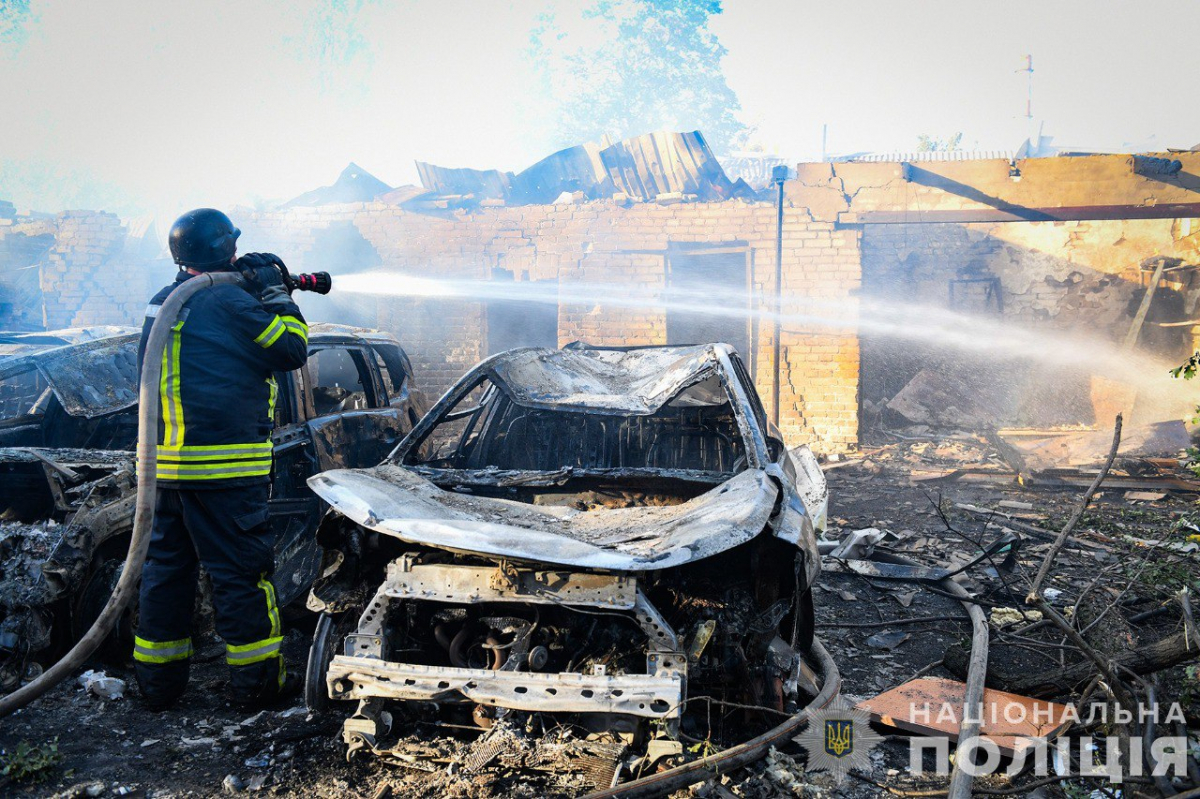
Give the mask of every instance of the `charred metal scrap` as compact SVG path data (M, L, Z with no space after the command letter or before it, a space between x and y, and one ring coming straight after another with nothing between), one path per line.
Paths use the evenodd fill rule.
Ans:
M320 530L330 567L310 595L310 607L326 612L310 653L307 700L319 708L336 699L358 702L342 729L348 751L386 751L391 702L404 714L435 704L443 715L487 727L514 714L568 714L582 728L617 736L642 752L638 768L681 751L676 732L735 742L807 704L801 678L814 631L811 589L820 569L816 535L824 527L826 492L822 471L806 446L789 451L767 420L744 365L727 344L686 347L522 349L491 357L463 376L380 466L317 474L308 483L333 509ZM706 714L696 697L757 707L748 711ZM356 591L366 580L378 588Z

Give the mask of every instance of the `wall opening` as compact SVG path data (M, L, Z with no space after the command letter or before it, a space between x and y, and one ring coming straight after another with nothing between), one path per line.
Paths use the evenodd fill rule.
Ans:
M327 271L333 274L336 288L337 276L371 271L380 267L382 260L377 250L351 221L339 221L314 230L311 250L304 257L304 271ZM360 327L374 328L379 326L378 299L365 296L351 296L339 294L336 290L329 295L304 294L298 303L309 322L333 322Z
M491 355L520 347L541 347L555 349L558 345L558 306L552 303L504 299L491 299L486 304L486 320L487 354ZM511 283L515 280L514 272L498 268L491 271L494 282ZM555 287L558 280L534 281ZM540 290L534 294L543 294Z
M730 344L749 362L753 362L752 337L753 300L751 292L751 251L745 241L714 243L673 243L669 245L667 255L666 319L667 343L671 345L686 345L719 342ZM714 308L723 309L721 314L711 313ZM741 308L745 313L734 313Z

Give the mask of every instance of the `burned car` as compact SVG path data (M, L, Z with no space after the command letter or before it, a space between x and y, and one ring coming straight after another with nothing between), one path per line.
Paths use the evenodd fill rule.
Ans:
M139 328L129 326L107 325L88 327L70 328L47 331L22 331L0 332L0 364L10 358L33 354L49 349L74 344L80 344L99 339L104 339L139 333Z
M32 678L66 646L88 628L111 594L126 555L133 521L136 486L133 470L137 422L137 329L117 330L111 335L54 347L55 339L15 342L22 348L0 362L0 690L12 690L21 680ZM281 606L305 594L320 566L322 553L313 534L326 509L308 489L305 480L322 469L377 464L414 425L426 408L406 354L392 336L356 328L319 324L310 328L308 365L294 373L279 373L270 513L277 532L275 580ZM103 655L124 659L132 649L132 608L104 647Z
M729 736L746 729L747 719L688 705L688 697L701 696L788 712L802 702L809 671L800 657L814 635L812 587L820 568L815 534L824 527L826 487L819 465L807 446L789 451L766 417L747 370L730 345L672 347L521 349L490 357L460 379L382 464L368 469L339 469L314 476L308 483L333 509L318 534L333 550L326 578L314 585L309 607L326 611L310 652L307 699L316 708L338 699L358 701L342 730L349 752L383 749L391 710L418 713L435 705L438 714L486 727L511 714L566 714L580 727L619 735L630 745L691 724L693 738ZM378 589L357 595L354 589L373 573Z

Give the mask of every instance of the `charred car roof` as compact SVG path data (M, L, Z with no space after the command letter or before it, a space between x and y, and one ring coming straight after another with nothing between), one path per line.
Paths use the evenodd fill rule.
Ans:
M529 407L622 415L652 415L688 386L704 380L718 364L718 350L727 356L731 351L727 344L636 348L604 348L576 345L559 350L532 348L514 350L499 355L477 367L477 371L484 371L517 404Z
M134 405L137 400L137 370L136 357L138 334L134 328L120 328L126 332L81 343L41 349L30 354L16 356L0 361L0 381L35 369L44 377L63 407L70 415L91 418L123 410Z
M508 351L483 361L458 381L399 446L389 461L372 469L334 470L310 478L309 486L336 510L362 526L412 542L458 551L622 571L665 568L725 551L758 535L774 511L779 487L768 474L764 435L747 392L732 364L733 349L724 343L693 346L618 349L575 346L558 350L531 348ZM635 418L652 416L666 406L704 407L728 404L745 444L745 458L732 471L718 472L628 464L619 469L570 467L551 472L446 469L405 465L405 456L484 378L490 379L513 404L555 412ZM446 491L435 482L453 474L455 484L555 485L585 474L643 478L655 476L706 483L712 488L672 506L584 511Z
M74 345L96 340L137 333L139 328L130 326L108 325L86 327L70 328L47 331L16 331L10 332L0 331L0 363L4 363L8 358L33 354L64 346Z
M125 410L136 404L138 375L136 360L140 329L120 325L25 334L0 334L0 380L36 369L43 376L68 414L89 419ZM342 325L316 324L310 328L309 341L311 345L351 343L365 345L397 342L393 336L382 332ZM55 343L70 339L77 339L64 344Z

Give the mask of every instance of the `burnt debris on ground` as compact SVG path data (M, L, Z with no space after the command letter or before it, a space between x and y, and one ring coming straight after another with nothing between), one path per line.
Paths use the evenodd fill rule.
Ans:
M37 794L99 784L109 791L129 789L148 795L203 795L235 789L332 796L574 796L596 785L618 744L557 725L538 714L523 714L487 731L470 724L452 726L432 715L412 714L384 757L345 763L338 714L311 714L300 706L246 718L221 699L222 666L212 647L199 659L187 709L151 717L130 701L101 700L75 685L60 686L48 699L13 716L0 734L6 752L23 742L44 743L57 739L62 759L43 784L6 789ZM877 545L936 568L974 562L988 545L1010 532L1019 542L956 577L993 618L988 687L1069 703L1106 701L1094 668L1045 617L1023 599L1053 539L1079 507L1079 489L1023 484L1016 479L985 483L957 480L935 483L920 479L923 471L1004 467L1004 458L985 436L960 435L867 447L859 458L826 464L830 489L830 533L832 540L872 527ZM1141 679L1157 682L1159 702L1187 701L1196 679L1170 643L1190 633L1179 593L1196 579L1192 494L1166 489L1148 498L1102 485L1058 557L1041 593L1052 610L1074 621L1087 642L1115 660L1132 651L1159 660L1127 664ZM960 603L919 583L879 579L827 559L816 593L817 627L842 672L844 697L864 701L920 676L962 680L970 625ZM884 790L938 791L945 779L909 777L906 734L892 728L872 757L872 768L837 786L822 774L803 771L803 758L795 747L782 746L751 767L694 785L689 794L705 797L802 795L877 796ZM307 630L296 629L287 641L294 663L307 647ZM982 786L1001 790L1033 779L984 779ZM687 743L685 757L704 753L704 743ZM1195 705L1185 704L1188 728L1196 728ZM106 730L105 736L77 736L79 727ZM1068 735L1118 731L1075 728ZM128 669L108 672L129 679Z

